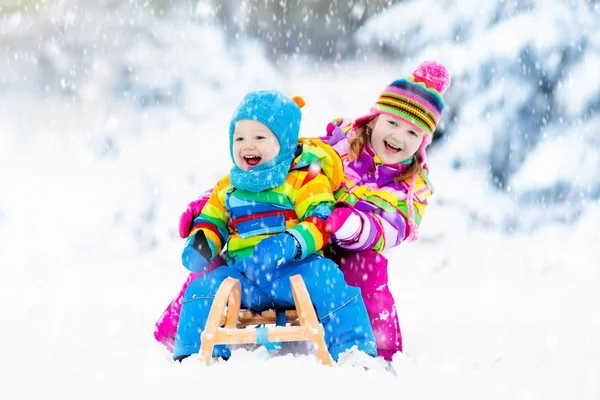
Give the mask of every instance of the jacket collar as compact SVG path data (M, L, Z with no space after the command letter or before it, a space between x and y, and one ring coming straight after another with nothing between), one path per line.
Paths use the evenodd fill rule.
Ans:
M410 167L412 160L410 159L405 160L397 164L383 164L369 143L366 143L364 149L358 157L357 160L351 161L348 166L357 172L361 176L363 177L363 180L374 181L380 186L390 184L398 174L405 172ZM366 179L365 177L370 177Z

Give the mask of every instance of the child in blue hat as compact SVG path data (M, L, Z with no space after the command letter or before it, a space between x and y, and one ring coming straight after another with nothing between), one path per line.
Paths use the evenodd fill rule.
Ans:
M242 307L258 312L268 309L289 309L294 307L289 277L300 273L306 285L318 317L325 329L325 340L332 358L337 361L339 355L354 347L374 357L376 353L375 340L360 290L346 284L342 273L335 263L321 255L320 251L330 238L324 223L332 211L334 202L333 190L339 186L343 177L343 167L337 153L317 139L309 139L298 145L302 98L290 99L278 91L249 92L234 112L230 126L230 154L234 164L231 172L217 183L193 225L182 255L183 265L192 272L201 273L187 288L184 295L173 351L173 359L180 360L199 351L201 337L213 299L221 283L229 276L238 279L242 286ZM210 263L225 246L226 264L206 271ZM225 345L214 347L213 357L229 358L231 352Z

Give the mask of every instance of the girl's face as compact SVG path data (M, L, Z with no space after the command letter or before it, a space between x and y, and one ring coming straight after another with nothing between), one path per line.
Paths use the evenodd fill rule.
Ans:
M233 153L235 164L242 170L247 171L257 166L267 162L275 158L280 153L280 145L277 138L268 127L260 122L253 120L238 120L235 125L233 137Z
M369 122L368 126L372 129L370 144L377 155L384 164L396 164L412 157L418 150L423 140L424 131L417 128L398 118L383 114L381 114Z

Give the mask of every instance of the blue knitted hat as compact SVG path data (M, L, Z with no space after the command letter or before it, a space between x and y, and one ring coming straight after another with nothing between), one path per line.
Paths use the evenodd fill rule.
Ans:
M256 192L280 186L285 180L294 157L298 141L301 118L301 108L304 104L302 97L295 97L291 99L279 91L255 91L247 94L234 112L231 120L229 132L230 152L234 165L230 174L231 183L238 188ZM243 119L259 121L269 128L278 139L280 146L280 153L272 160L247 171L243 171L236 166L233 151L233 136L236 122Z

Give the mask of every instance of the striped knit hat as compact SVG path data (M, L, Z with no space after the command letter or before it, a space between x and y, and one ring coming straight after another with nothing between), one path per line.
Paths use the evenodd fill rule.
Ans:
M450 83L450 75L444 66L434 61L425 61L409 76L396 80L386 87L369 114L355 120L354 127L360 127L379 114L384 114L399 118L403 120L417 128L421 129L426 133L421 151L424 161L424 148L430 143L444 106L443 95Z

